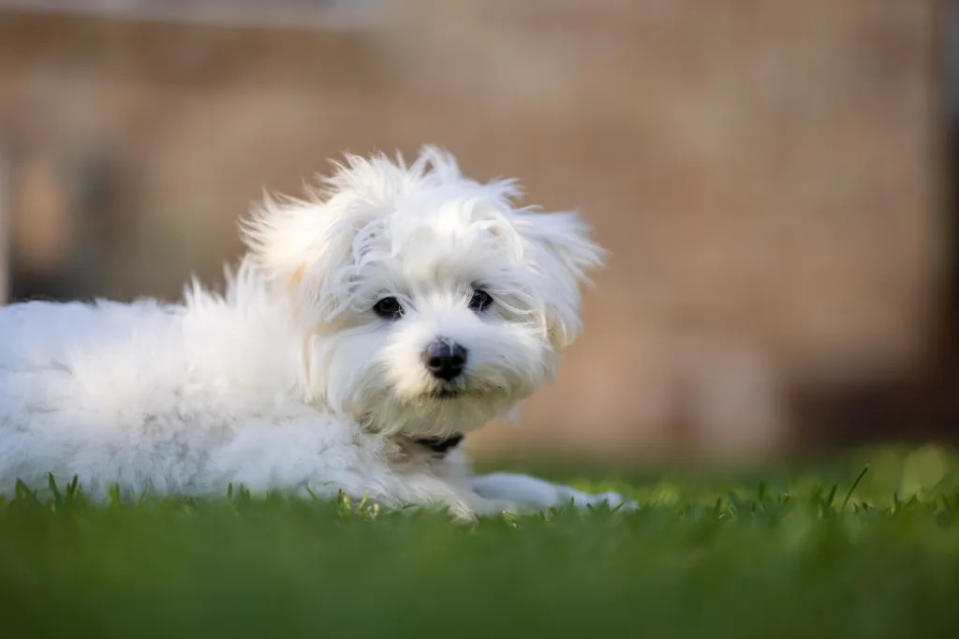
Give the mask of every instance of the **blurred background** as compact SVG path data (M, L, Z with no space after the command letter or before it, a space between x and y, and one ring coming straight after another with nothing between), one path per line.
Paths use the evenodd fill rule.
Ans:
M224 264L242 253L235 221L267 190L294 193L342 152L402 151L409 158L427 141L452 149L470 177L519 176L532 204L581 210L612 257L585 298L586 333L572 349L556 383L526 402L518 425L495 423L469 439L479 456L577 455L586 457L746 461L873 440L956 440L959 417L959 202L955 188L959 174L959 12L951 2L930 0L805 0L488 1L294 0L0 0L0 300L157 296L174 301L191 273L218 285Z

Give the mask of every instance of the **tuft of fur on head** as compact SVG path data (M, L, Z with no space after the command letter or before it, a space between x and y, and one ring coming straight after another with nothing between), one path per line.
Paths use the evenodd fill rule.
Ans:
M453 156L434 147L425 147L413 164L379 155L367 159L351 155L303 199L269 197L242 226L254 262L291 306L296 329L302 333L304 389L310 398L354 417L371 430L421 436L468 431L507 411L554 375L561 354L581 332L579 287L589 269L601 263L602 250L588 239L587 228L574 212L547 213L514 204L521 192L512 179L480 183L462 176ZM434 378L423 364L423 350L437 338L461 345L469 352L463 373L450 381ZM372 310L378 301L393 296L403 309L400 317L386 320ZM479 288L493 297L488 309L470 309L470 297Z

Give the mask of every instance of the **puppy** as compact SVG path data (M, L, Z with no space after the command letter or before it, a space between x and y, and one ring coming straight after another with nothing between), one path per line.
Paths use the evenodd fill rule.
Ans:
M590 495L521 475L472 476L457 446L462 436L510 410L554 375L562 353L580 332L578 287L588 269L599 264L602 251L587 238L585 226L573 213L543 213L515 206L518 188L510 179L481 183L462 177L453 156L428 146L411 165L379 155L368 159L352 156L304 199L269 199L241 225L249 250L219 295L192 282L181 305L146 299L129 304L28 302L0 308L0 491L11 491L18 477L34 488L46 485L48 472L61 479L77 476L88 495L103 496L113 484L124 494L223 495L231 483L258 492L278 490L332 497L341 492L388 506L442 506L461 517L566 504L624 503L619 494Z

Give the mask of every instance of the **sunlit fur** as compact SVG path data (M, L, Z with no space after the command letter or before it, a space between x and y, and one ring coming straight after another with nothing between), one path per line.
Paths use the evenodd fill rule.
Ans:
M518 189L512 180L478 183L462 176L452 156L428 146L411 166L381 155L368 159L351 156L303 199L269 198L242 224L250 252L230 274L222 296L192 283L182 304L96 302L92 304L32 302L0 308L0 490L9 490L18 476L33 485L45 485L48 471L64 479L77 474L89 492L102 495L113 482L127 493L216 493L241 482L255 491L278 489L371 496L385 505L444 504L459 514L493 510L509 503L548 505L571 496L586 504L591 497L539 482L530 494L531 478L470 479L458 453L442 457L413 442L417 438L467 432L508 411L554 375L561 354L580 332L578 286L601 255L574 213L544 213L515 205ZM427 344L441 337L469 350L464 373L447 383L430 376L420 357ZM402 318L385 320L371 310L378 300L392 295L404 306ZM485 311L467 305L474 289L486 290L494 301Z

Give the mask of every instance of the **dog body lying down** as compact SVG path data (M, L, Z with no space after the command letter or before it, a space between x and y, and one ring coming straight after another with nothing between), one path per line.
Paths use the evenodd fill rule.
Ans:
M77 475L88 494L104 495L112 483L128 494L223 494L231 483L258 492L276 489L333 497L340 491L391 506L440 504L460 516L563 504L622 503L618 494L592 496L528 477L506 474L472 477L455 444L463 434L508 411L554 375L561 353L579 332L579 284L587 268L598 263L601 250L587 240L582 225L572 213L540 213L514 207L515 187L508 181L480 184L462 177L451 156L428 147L411 166L379 156L369 160L353 157L306 200L267 201L243 227L250 249L219 296L193 282L182 304L97 302L92 304L31 302L0 308L0 492L11 490L18 477L31 486L45 486L48 472L62 479Z

